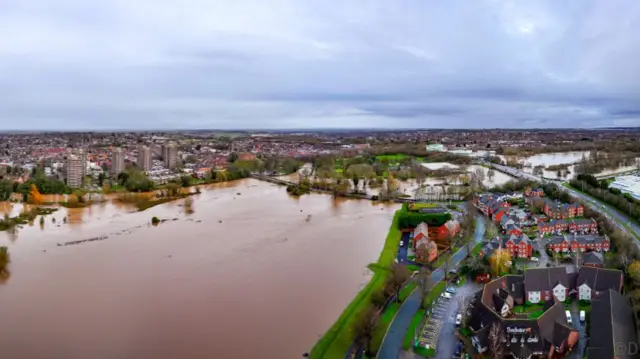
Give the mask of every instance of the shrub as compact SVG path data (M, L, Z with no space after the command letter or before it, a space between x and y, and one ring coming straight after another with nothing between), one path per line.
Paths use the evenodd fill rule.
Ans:
M153 218L152 216L151 222L153 225L157 225L160 221L160 219L158 217L154 216Z

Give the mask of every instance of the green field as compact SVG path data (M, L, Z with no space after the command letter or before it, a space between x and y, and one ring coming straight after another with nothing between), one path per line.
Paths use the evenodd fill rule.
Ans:
M382 314L380 320L379 324L375 331L371 340L371 349L377 353L385 336L389 326L395 317L400 307L400 303L393 302L388 306Z
M419 309L414 316L408 329L405 336L403 343L403 350L409 350L413 343L416 330L422 322L422 320L426 314L425 310Z
M388 269L391 265L396 257L401 235L397 225L399 214L397 210L390 226L384 247L377 262L373 263L368 266L374 273L369 283L356 296L351 302L332 326L316 344L310 354L310 358L315 359L343 359L347 351L352 344L355 337L352 325L355 319L361 313L371 305L371 296L378 291L383 290L388 274Z

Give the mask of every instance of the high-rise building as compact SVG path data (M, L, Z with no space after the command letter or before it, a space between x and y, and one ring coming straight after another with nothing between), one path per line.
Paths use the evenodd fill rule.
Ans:
M112 159L111 163L110 172L112 176L116 176L122 172L124 171L124 156L121 148L118 148L113 151L112 155Z
M86 168L86 161L83 166L82 158L74 154L69 154L66 165L66 171L67 185L72 188L78 188L82 186L84 175L86 169L83 170L83 167Z
M170 169L174 168L177 164L177 149L175 145L176 144L171 143L171 144L163 146L162 156L163 156L164 165L165 167Z
M142 145L144 146L139 146L138 151L138 155L137 164L139 168L146 172L150 171L151 167L151 152L149 148L149 147Z

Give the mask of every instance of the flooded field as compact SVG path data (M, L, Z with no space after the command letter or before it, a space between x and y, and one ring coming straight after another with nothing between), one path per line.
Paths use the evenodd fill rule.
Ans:
M328 196L313 194L296 199L288 196L283 188L252 180L209 186L198 195L192 196L194 213L186 215L182 200L160 205L143 212L136 212L134 207L110 200L84 209L61 209L46 218L45 224L26 225L14 234L0 231L0 244L8 245L12 258L10 279L0 286L0 345L4 357L32 359L117 358L299 358L325 332L369 277L365 266L379 256L396 205L384 206L367 201L335 200ZM3 212L20 213L21 205L4 203L0 208ZM166 221L156 226L149 225L152 215Z

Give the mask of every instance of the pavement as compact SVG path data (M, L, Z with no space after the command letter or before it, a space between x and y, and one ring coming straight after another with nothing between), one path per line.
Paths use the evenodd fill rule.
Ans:
M401 352L404 336L410 325L412 319L414 315L420 307L420 291L414 290L401 306L396 316L391 323L382 343L379 351L376 357L378 359L397 359ZM448 269L452 269L458 266L462 260L466 257L467 251L467 246L464 246L454 253L448 261ZM483 239L485 228L485 218L479 215L476 218L476 228L474 234L474 241L479 242ZM445 274L442 266L431 273L431 283L436 283L443 279Z

